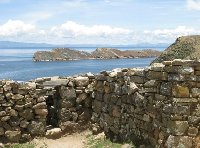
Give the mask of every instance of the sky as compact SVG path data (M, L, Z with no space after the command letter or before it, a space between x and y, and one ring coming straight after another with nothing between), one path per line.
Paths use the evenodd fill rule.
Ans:
M150 43L154 44L161 43L173 43L177 37L185 35L191 35L200 34L200 0L0 0L0 41L7 41L28 42L39 43L66 44L131 44Z

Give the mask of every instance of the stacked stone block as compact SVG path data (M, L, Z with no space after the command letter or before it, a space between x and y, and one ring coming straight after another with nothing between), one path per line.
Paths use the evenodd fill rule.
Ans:
M99 74L94 75L90 73L83 75L71 77L63 77L39 78L35 80L21 84L16 82L3 80L0 81L0 142L17 142L29 140L35 136L42 136L48 133L54 133L48 129L51 127L59 127L53 131L70 132L74 132L78 129L84 129L92 125L94 130L98 132L99 128L105 132L107 137L113 140L120 141L133 141L140 144L146 144L152 147L186 147L184 148L200 147L200 135L199 131L200 119L200 62L188 60L175 60L171 61L166 61L162 63L156 63L150 67L144 68L131 68L115 69L112 71L103 71Z

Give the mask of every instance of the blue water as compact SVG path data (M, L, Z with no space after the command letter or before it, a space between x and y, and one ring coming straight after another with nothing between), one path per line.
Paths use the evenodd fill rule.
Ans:
M45 62L34 62L32 61L32 57L34 52L40 50L51 50L49 49L22 49L24 50L18 49L0 49L0 79L10 79L18 81L25 81L33 79L40 77L59 76L71 76L77 74L83 74L88 72L97 73L103 70L111 70L115 68L122 68L141 67L145 67L149 65L150 63L154 58L149 58L127 59L122 59L100 60L87 60L67 61ZM92 50L90 49L85 49L85 51Z

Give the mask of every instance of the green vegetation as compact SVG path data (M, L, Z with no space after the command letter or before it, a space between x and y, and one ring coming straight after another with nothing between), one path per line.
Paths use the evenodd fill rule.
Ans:
M200 59L200 36L184 36L186 37L181 37L177 39L175 43L174 43L165 50L159 57L155 59L152 63L155 63L165 61L170 61L176 59L189 59L193 60Z
M110 140L105 138L106 137L100 137L98 138L92 135L88 135L87 137L87 141L86 146L88 148L120 148L124 146L122 145L126 145L126 148L128 147L129 148L135 148L135 147L132 143L126 144L128 143L121 143L123 144L119 143L111 142Z
M5 146L5 148L35 148L35 145L30 143L26 143L22 144L16 144L8 146Z

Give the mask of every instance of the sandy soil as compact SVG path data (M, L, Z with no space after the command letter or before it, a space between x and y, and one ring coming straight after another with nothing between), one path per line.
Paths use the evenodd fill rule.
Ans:
M86 137L89 133L89 131L84 131L84 132L72 134L73 135L66 135L58 139L50 139L44 138L34 139L33 142L34 143L36 144L36 148L82 148L86 147L83 145L85 145Z

